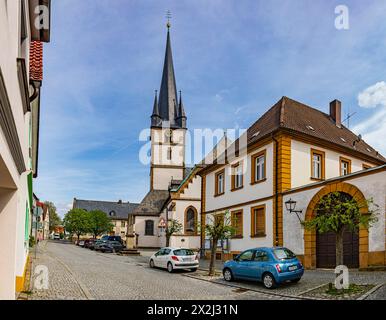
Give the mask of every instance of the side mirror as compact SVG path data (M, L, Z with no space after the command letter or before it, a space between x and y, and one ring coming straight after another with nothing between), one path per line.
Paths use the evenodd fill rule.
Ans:
M237 256L232 259L237 262L239 261L239 256Z

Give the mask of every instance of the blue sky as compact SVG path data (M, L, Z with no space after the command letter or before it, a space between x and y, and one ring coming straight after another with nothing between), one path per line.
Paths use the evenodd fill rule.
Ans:
M52 21L51 42L44 47L44 78L41 108L39 174L34 190L41 199L53 201L63 215L70 207L74 197L86 199L140 201L149 189L149 167L139 163L138 154L143 142L137 141L140 131L149 126L155 89L159 89L166 41L165 12L169 9L172 13L171 39L178 90L182 90L189 128L246 128L284 95L328 112L328 103L336 98L342 101L344 116L348 111L356 113L351 122L351 128L382 153L386 155L386 83L386 44L385 1L346 1L349 11L349 30L335 29L335 9L342 1L316 1L198 0L192 1L106 0L61 0L52 2Z

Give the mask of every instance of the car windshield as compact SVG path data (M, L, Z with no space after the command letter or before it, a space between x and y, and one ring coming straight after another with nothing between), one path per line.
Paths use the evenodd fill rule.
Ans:
M275 249L273 250L274 254L275 255L277 259L282 260L286 260L295 258L296 256L293 252L288 249L284 248L279 248L281 249Z
M115 245L119 245L121 244L117 241L110 241L110 244Z
M174 250L174 255L179 256L188 256L193 255L195 254L193 250L189 249L176 249L178 250Z

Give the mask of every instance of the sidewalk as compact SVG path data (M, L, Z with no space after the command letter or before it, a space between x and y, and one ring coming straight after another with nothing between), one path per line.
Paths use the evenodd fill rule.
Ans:
M200 262L200 266L199 269L204 270L209 270L210 259L207 259L201 258L199 262ZM216 260L215 263L215 270L218 272L222 272L223 265L223 261Z

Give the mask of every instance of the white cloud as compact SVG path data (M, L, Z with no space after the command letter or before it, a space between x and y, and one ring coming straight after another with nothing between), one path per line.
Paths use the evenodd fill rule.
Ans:
M383 80L367 88L363 91L358 94L358 102L359 106L366 108L374 108L378 106L379 105L386 106L386 84Z

